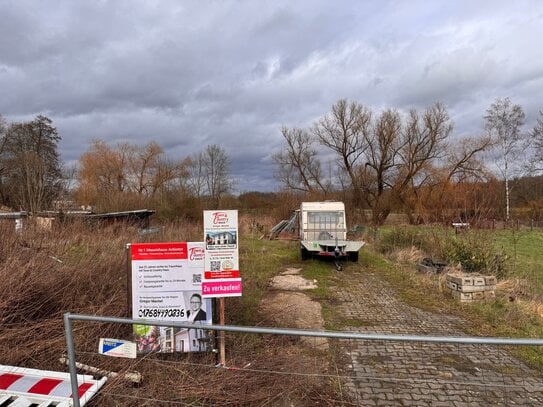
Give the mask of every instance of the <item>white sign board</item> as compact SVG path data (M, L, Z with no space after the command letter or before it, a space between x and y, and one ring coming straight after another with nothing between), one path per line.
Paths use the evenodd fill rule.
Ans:
M132 315L134 319L188 322L203 324L212 324L211 301L202 298L201 291L202 276L204 268L204 244L200 242L174 242L172 243L135 243L130 246L132 265L131 273L132 279ZM206 350L203 332L193 332L201 330L192 330L173 328L164 328L156 326L136 325L134 329L139 352L154 351L163 352ZM197 334L198 338L193 338ZM190 342L191 346L186 345Z

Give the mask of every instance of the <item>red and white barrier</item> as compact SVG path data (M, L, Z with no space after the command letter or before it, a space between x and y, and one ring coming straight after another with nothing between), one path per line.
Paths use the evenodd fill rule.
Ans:
M21 407L28 406L37 404L41 407L51 406L64 407L72 406L72 394L69 373L15 367L11 366L0 365L0 406L9 401L12 402L4 405ZM106 377L95 381L91 375L78 375L78 384L80 401L80 405L84 406L89 399L103 386L107 379Z

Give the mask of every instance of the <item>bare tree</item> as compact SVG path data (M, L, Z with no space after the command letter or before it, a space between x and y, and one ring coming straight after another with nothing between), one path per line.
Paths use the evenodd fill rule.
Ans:
M4 159L4 153L5 145L7 141L6 132L7 128L7 124L4 118L0 114L0 198L2 203L7 203L6 196L5 185L6 171Z
M220 199L232 189L232 181L230 177L230 160L223 148L215 144L213 145L208 145L204 151L202 156L203 162L202 162L206 187L209 195L217 207L220 205Z
M197 198L201 198L205 192L205 182L204 159L204 152L198 152L188 159L188 183L189 189Z
M411 203L416 214L421 219L434 221L450 221L456 219L461 219L465 221L476 221L478 216L482 213L487 213L490 200L478 195L478 191L493 178L489 173L478 156L490 145L489 137L471 137L459 140L454 143L447 143L446 159L434 164L427 169L428 177L426 184L410 196L416 198Z
M97 139L92 142L89 149L80 157L77 174L78 184L76 195L78 201L83 204L88 205L96 205L106 197L110 198L114 195L128 191L128 182L126 178L126 152L127 146L115 148L109 146L103 140Z
M449 182L454 179L459 182L466 181L486 180L488 178L487 170L482 161L478 158L480 154L486 150L491 146L492 140L486 136L480 137L467 137L456 142L454 147L448 146L446 169L447 173L445 181Z
M497 147L501 156L501 160L497 165L505 183L506 221L510 219L510 189L509 184L511 173L516 169L511 167L520 157L520 153L526 145L527 137L521 132L521 128L525 121L525 115L521 106L512 104L509 98L503 99L499 98L487 109L485 117L485 128Z
M127 152L127 162L128 178L131 182L130 188L140 195L152 196L156 192L159 181L157 175L161 169L163 152L162 148L155 142L152 141L145 146L127 145L125 149Z
M332 106L331 112L316 122L313 126L311 130L322 145L330 149L337 154L342 168L348 175L351 185L355 204L360 204L362 201L361 189L358 176L358 167L364 164L360 159L363 155L368 147L367 142L367 134L369 134L372 115L370 110L358 103L354 102L349 103L347 100L342 99Z
M167 192L172 191L180 192L185 194L187 190L187 180L189 175L188 170L188 160L184 159L180 161L172 161L166 158L162 157L158 161L151 182L151 191L150 196L155 196L158 192L160 196L164 196Z
M488 141L462 142L454 154L449 154L448 139L454 127L445 107L440 103L435 103L422 112L412 109L404 120L395 109L389 109L376 116L362 105L341 100L332 107L332 111L316 122L310 130L320 143L335 153L337 165L336 171L340 173L344 191L351 191L354 205L366 204L372 211L373 224L382 224L394 208L404 209L413 221L417 207L421 206L421 190L453 179L469 172L474 172L481 168L476 156L488 145ZM311 149L311 139L302 129L283 129L283 135L287 142L287 150L274 156L278 165L284 167L279 169L284 184L298 190L311 191L315 187L311 164L318 162L315 150Z
M398 112L394 110L386 110L381 114L372 127L372 131L363 135L366 139L365 143L368 147L365 153L365 166L361 167L358 176L364 192L365 199L372 211L374 223L378 224L384 221L390 212L391 208L391 204L390 199L385 203L385 194L393 187L396 178L398 162L398 152L402 146L401 133L401 118Z
M537 120L537 122L531 132L531 136L533 144L534 151L534 155L529 168L533 172L539 172L543 171L543 111L540 111L540 116Z
M177 163L169 161L164 155L161 147L155 141L142 146L124 143L111 147L103 141L98 139L93 141L88 151L81 156L77 174L78 186L75 192L76 200L85 205L96 205L103 210L110 210L125 206L123 202L127 203L128 196L132 197L132 206L144 203L149 198L154 198L158 193L163 194L181 185L186 174L186 168L184 162Z
M274 160L278 166L278 170L275 177L289 189L307 192L313 192L318 190L326 195L329 189L329 185L324 182L320 162L317 157L317 151L312 147L313 141L310 136L305 130L298 128L290 128L284 127L280 130L286 143L285 149L273 155Z

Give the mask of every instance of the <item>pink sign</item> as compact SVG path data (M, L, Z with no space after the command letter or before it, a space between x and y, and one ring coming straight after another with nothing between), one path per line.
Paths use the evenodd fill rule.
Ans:
M242 282L241 278L237 279L228 279L222 280L206 281L202 282L202 297L217 297L240 296L242 293Z
M180 260L187 259L187 242L169 242L167 243L135 243L131 244L131 250L132 260Z

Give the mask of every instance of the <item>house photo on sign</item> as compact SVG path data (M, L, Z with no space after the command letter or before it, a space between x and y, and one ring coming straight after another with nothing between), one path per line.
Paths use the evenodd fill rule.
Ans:
M190 322L196 325L208 325L212 323L212 309L211 300L203 298L201 292L202 277L204 269L204 242L174 242L172 243L136 243L130 245L131 257L132 317L135 319L163 321ZM204 330L154 326L150 325L134 325L134 334L138 352L183 352L204 351L208 349L208 339Z
M212 298L234 296L241 296L242 292L242 285L239 268L238 239L238 214L237 210L217 210L215 211L204 211L205 264L204 269L204 279L202 285L202 293L205 298Z

